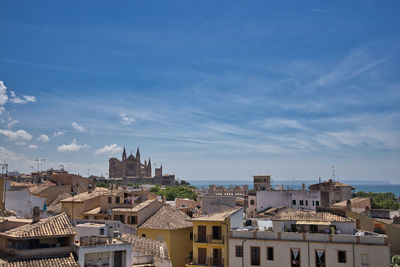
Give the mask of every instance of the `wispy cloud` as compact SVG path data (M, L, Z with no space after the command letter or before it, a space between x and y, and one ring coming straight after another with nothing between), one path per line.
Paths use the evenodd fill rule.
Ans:
M122 124L127 125L131 124L131 123L135 122L135 119L130 115L126 113L122 113L120 114L121 122Z
M122 150L122 147L120 147L116 144L114 144L107 146L106 144L104 147L97 150L95 152L96 155L105 154L112 154L123 151Z
M85 130L85 128L77 123L75 122L73 122L72 125L72 127L76 130L80 132L84 132Z
M16 131L6 130L0 129L0 134L1 134L7 137L10 141L21 142L28 141L32 139L33 137L32 135L24 130L21 129Z
M38 146L34 144L32 144L28 146L28 149L32 150L37 149L38 149Z
M81 150L82 149L86 149L90 147L86 144L80 145L78 144L76 139L73 139L71 144L64 144L58 147L57 150L60 152L68 153L73 152L77 152Z
M65 134L65 131L57 131L53 133L53 136L60 136Z
M45 143L49 142L50 140L50 139L47 135L43 134L39 136L37 140L42 142Z

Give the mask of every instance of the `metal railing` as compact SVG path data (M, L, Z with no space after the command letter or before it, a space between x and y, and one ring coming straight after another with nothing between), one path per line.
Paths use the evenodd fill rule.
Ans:
M194 243L210 243L210 236L202 235L198 236L200 235L194 235Z
M217 244L224 244L224 239L225 241L224 235L221 235L220 238L214 238L213 236L209 236L210 243Z
M211 257L209 258L210 266L217 267L223 267L224 265L224 259L222 258L215 258Z

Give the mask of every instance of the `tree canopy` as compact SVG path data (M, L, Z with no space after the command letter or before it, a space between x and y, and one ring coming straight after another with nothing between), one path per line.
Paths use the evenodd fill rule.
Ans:
M186 186L170 186L165 188L165 189L158 186L152 187L149 191L155 194L160 195L166 198L167 201L172 201L176 199L174 198L187 198L195 200L197 200L197 196L192 187Z
M399 207L398 199L394 193L385 193L365 192L361 191L356 193L356 197L369 197L371 200L371 208L376 209L392 209L397 210Z

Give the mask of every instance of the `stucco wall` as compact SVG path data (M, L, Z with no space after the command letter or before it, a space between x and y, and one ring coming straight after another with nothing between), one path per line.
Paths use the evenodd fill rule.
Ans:
M34 206L38 206L40 210L43 210L44 208L45 199L40 197L35 196L30 194L29 190L25 190L13 191L6 191L5 204L6 209L15 211L19 217L32 218L32 213Z

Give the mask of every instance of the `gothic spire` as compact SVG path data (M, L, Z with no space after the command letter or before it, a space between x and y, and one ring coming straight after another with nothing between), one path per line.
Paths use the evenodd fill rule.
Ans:
M137 148L136 157L138 159L140 159L140 154L139 147Z
M125 147L124 147L122 155L122 160L125 160L126 158L126 152Z

